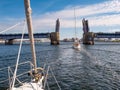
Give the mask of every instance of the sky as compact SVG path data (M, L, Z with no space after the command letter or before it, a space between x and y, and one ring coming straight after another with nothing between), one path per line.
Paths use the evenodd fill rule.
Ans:
M31 2L32 13L33 27L33 32L35 33L39 33L54 32L55 30L55 23L58 17L60 21L60 39L69 38L75 37L75 23L74 10L75 8L76 24L76 28L77 36L78 38L82 38L83 31L82 28L82 19L85 18L89 23L89 27L91 32L120 32L120 0L30 0ZM8 28L12 26L17 24L17 23L25 21L24 0L1 0L0 7L0 31L6 30ZM9 31L4 33L22 33L23 27L24 25L22 24L12 29ZM25 33L27 33L27 30L25 30Z

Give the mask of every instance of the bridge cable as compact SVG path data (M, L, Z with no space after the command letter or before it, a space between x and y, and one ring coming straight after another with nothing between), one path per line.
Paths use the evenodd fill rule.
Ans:
M25 22L24 20L24 22L20 22L4 30L0 32L0 34L1 34L12 29L17 26Z

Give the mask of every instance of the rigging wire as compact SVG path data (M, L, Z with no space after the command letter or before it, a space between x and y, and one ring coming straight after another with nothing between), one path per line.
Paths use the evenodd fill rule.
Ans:
M54 74L52 70L52 68L50 68L51 73L54 78L59 89L60 90L62 90Z
M20 22L4 30L0 32L0 34L1 34L12 29L21 24L25 22L24 20L24 22Z
M45 76L44 86L44 90L47 82L48 74L50 67L49 65L47 71L47 72Z
M16 65L14 73L12 83L11 81L12 85L10 88L13 89L15 82L17 71L19 60L21 51L23 39L24 35L24 32L26 28L26 22L24 20L24 26L21 39L20 45L18 53Z
M8 76L11 74L9 73L11 68L16 66L14 65L12 66L11 66L0 69L0 71L7 69L8 69ZM30 64L32 66L34 65L29 61L25 62L23 62L18 65ZM8 79L0 81L0 83L3 83L7 81L12 81L10 80L11 78L11 77ZM19 77L23 75L28 73L29 72L24 72L26 73L23 73L19 75L16 76ZM13 74L13 72L11 71L12 76Z

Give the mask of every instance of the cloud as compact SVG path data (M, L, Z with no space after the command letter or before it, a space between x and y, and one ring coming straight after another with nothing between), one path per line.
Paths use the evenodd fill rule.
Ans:
M97 26L119 26L120 25L119 22L120 18L120 14L116 14L114 15L108 15L95 17L90 18L89 20L90 24L89 22L90 26L94 26L92 27Z
M78 28L82 28L82 18L84 18L88 19L89 23L89 26L92 27L102 27L106 26L104 27L114 26L118 26L120 25L119 20L120 22L120 0L108 0L108 1L97 4L92 5L80 6L82 5L78 6L67 6L62 10L51 12L47 12L43 14L40 15L36 13L31 16L33 16L33 20L34 32L45 32L49 30L50 32L55 30L55 23L57 18L61 19L60 20L60 28L62 29L66 29L70 30L68 29L73 28L75 27L74 10L75 7L76 19L77 17L76 22L77 22L76 25ZM10 22L16 22L16 17L15 19L11 18L13 19L9 19ZM23 18L19 19L22 20L22 19Z
M99 4L97 4L86 6L81 7L83 6L74 6L68 7L62 10L54 12L49 12L43 15L44 19L45 17L49 18L53 18L53 19L57 17L64 19L70 19L74 17L74 7L76 12L76 17L80 17L93 15L106 13L119 12L120 12L120 7L119 9L120 3L120 1L118 0L112 0L114 1L109 1Z
M48 12L42 15L35 16L33 19L34 19L34 23L35 29L39 28L44 29L51 28L49 29L54 29L55 25L55 20L58 18L60 18L61 26L61 28L74 28L75 24L74 26L74 8L77 8L75 9L77 21L77 27L82 27L82 23L81 22L84 17L88 19L89 21L89 25L93 27L100 26L98 27L103 26L115 26L119 25L120 17L120 7L119 9L120 4L120 0L110 0L112 1L108 1L98 4L97 4L86 6L77 6L72 7L72 6L65 8L62 10L54 12Z
M120 29L116 28L118 29L110 29L106 32L114 33L115 32L120 32Z

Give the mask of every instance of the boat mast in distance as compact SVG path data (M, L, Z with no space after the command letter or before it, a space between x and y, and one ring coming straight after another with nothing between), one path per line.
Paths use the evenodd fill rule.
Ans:
M32 11L30 5L30 0L24 0L25 10L27 23L28 31L30 40L32 53L33 63L35 71L36 72L37 72L36 67L37 69L36 58L35 48L34 41L33 33L32 20L31 15Z
M76 33L77 35L76 26L76 18L75 7L74 9L74 13L75 25L75 37L73 45L74 50L75 49L80 50L80 43L78 39Z
M74 14L75 26L75 38L77 38L76 31L76 18L75 7L74 9Z

